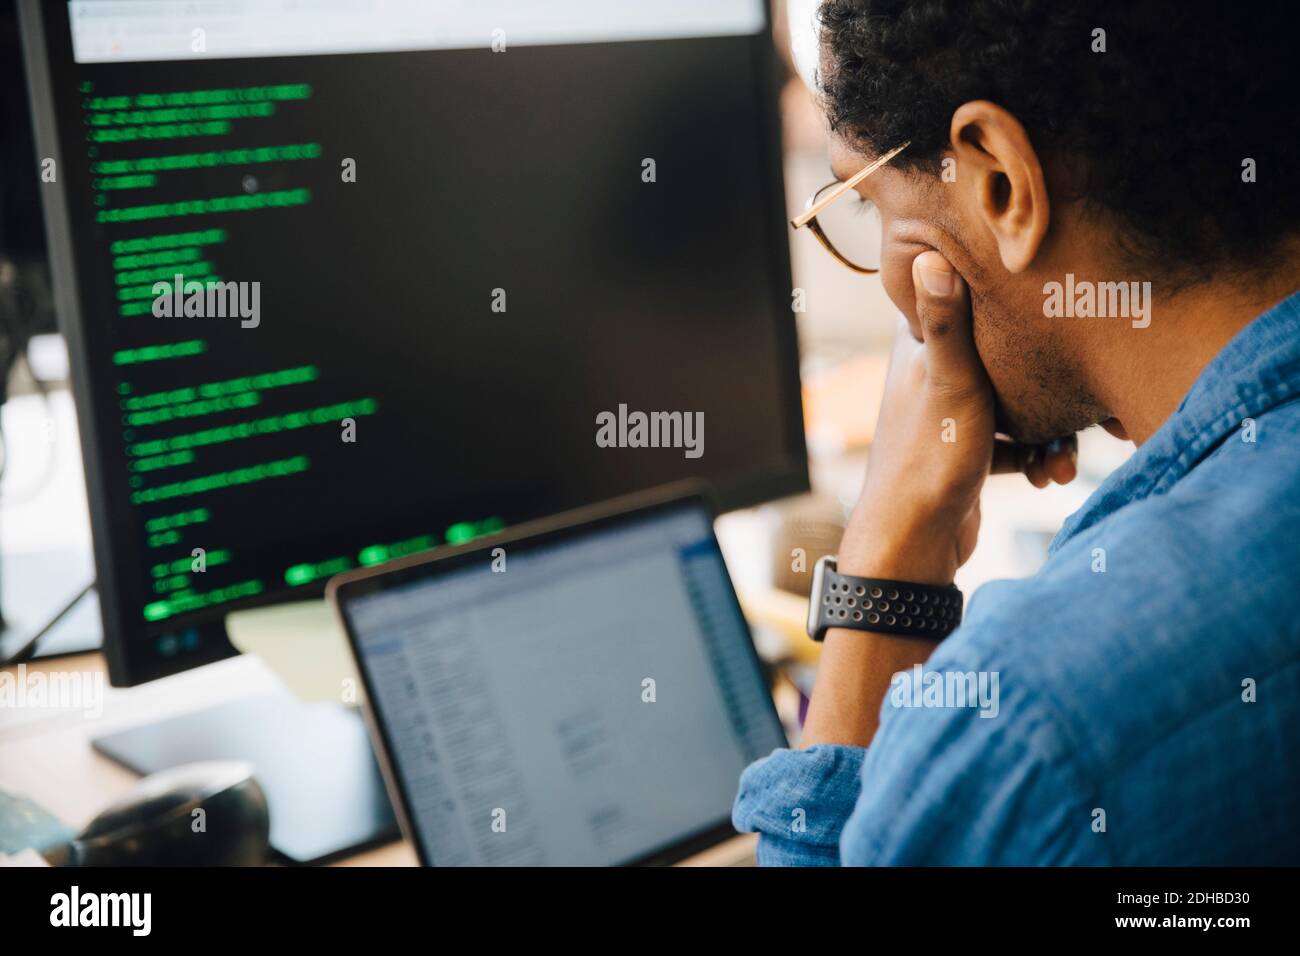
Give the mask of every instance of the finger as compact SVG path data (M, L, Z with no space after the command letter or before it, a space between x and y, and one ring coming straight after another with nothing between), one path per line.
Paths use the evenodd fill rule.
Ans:
M923 339L932 358L932 368L938 376L948 375L959 382L981 367L975 349L971 327L969 302L966 285L960 276L940 253L931 249L913 259L913 277L916 295L916 308Z
M1000 438L996 438L994 444L993 456L990 474L1001 474L1024 473L1035 446L1020 443Z
M993 458L990 470L990 474L1007 474L1022 473L1037 487L1044 487L1051 481L1045 470L1041 447L999 439L995 439Z
M990 474L1024 473L1032 479L1055 481L1060 484L1070 483L1077 475L1077 437L1072 436L1043 445L1031 445L1000 438L995 439Z
M1067 484L1077 476L1077 437L1072 436L1055 440L1046 445L1043 450L1044 467L1050 478L1058 484Z
M1034 447L1030 460L1025 469L1025 476L1034 487L1040 489L1047 487L1051 482L1040 448Z

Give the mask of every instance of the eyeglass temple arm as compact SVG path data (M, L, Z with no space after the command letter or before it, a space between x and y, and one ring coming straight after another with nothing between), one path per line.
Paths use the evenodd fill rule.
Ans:
M833 189L828 194L790 221L793 228L801 228L844 194L905 149L910 143L904 143L885 154Z

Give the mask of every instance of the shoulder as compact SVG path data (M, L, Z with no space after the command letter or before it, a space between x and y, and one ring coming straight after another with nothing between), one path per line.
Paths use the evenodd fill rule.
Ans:
M1259 418L1250 442L1231 435L1166 493L1131 502L1062 544L1035 578L988 584L973 595L964 624L930 659L921 675L903 675L882 708L881 729L865 760L862 798L846 832L845 858L866 861L1039 862L1111 862L1113 846L1125 846L1122 859L1140 861L1156 839L1174 839L1179 849L1160 849L1167 861L1206 843L1190 831L1218 825L1226 793L1243 804L1227 816L1250 819L1249 805L1289 812L1265 787L1226 786L1232 774L1259 780L1266 771L1285 787L1300 785L1300 762L1280 744L1300 713L1300 588L1293 583L1300 542L1300 403ZM1107 809L1145 823L1145 835L1117 842L1096 839L1096 813ZM985 702L956 707L950 690L973 681L996 697L994 715ZM1257 838L1239 826L1218 844L1229 859ZM1253 711L1242 701L1246 684L1273 687ZM1177 818L1186 840L1150 825L1164 816ZM941 706L929 706L912 686L926 680ZM1198 805L1217 815L1203 818L1186 802L1199 789Z
M864 758L860 798L842 834L841 855L846 864L895 865L1108 864L1108 845L1090 837L1091 811L1099 804L1093 781L1079 764L1046 695L1016 669L968 640L943 645L921 669L899 673L882 704L880 727Z
M1300 661L1300 588L1294 584L1296 559L1300 554L1300 402L1259 419L1251 442L1229 437L1168 492L1132 502L1062 544L1035 578L993 583L975 592L964 625L933 658L938 667L948 655L1004 670L1003 686L1022 681L1055 715L1071 745L1093 771L1104 772L1181 724L1212 701L1238 700L1244 679L1276 673Z

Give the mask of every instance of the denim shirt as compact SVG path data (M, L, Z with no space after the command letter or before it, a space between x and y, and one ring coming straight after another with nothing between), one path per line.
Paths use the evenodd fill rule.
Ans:
M926 673L997 676L997 713L935 693L932 706L917 706L916 673L899 675L882 705L879 730L868 748L822 745L799 751L779 750L744 771L733 815L737 830L760 832L759 862L766 865L1002 864L1161 865L1300 863L1300 292L1253 320L1208 365L1169 420L1064 523L1039 574L1026 580L990 582L973 594L964 622L923 665Z

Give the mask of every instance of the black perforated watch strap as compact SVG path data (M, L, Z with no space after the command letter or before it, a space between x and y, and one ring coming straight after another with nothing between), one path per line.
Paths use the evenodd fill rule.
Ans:
M820 592L810 597L819 604L816 627L811 629L814 639L823 640L827 628L836 627L938 639L947 636L961 623L963 595L955 586L936 586L884 579L867 578L841 574L829 563L823 570Z

